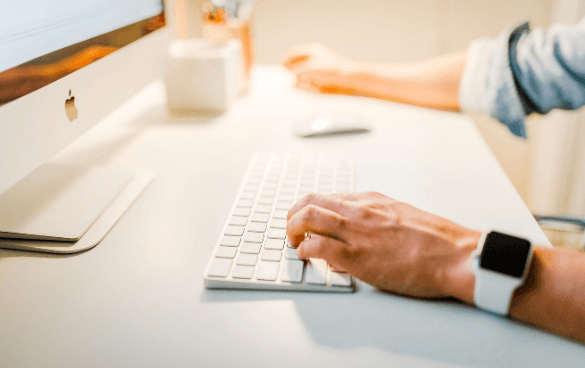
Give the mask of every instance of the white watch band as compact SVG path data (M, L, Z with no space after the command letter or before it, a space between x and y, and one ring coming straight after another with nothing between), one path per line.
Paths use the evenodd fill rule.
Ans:
M514 292L521 284L521 280L498 274L494 272L480 269L478 264L475 281L474 296L474 302L479 308L501 315L508 315L511 300Z
M487 233L483 233L478 243L477 249L474 253L472 270L475 276L474 297L474 304L479 308L501 315L508 315L511 301L514 292L523 282L524 278L517 278L489 270L480 268L480 258L487 235Z

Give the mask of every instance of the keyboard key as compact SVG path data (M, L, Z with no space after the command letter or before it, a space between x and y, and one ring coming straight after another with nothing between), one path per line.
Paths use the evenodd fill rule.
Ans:
M326 285L327 273L327 262L321 259L311 258L307 263L305 278L306 283L322 285Z
M351 286L351 277L347 274L343 273L331 272L330 275L330 285L335 286L342 286L346 287Z
M311 193L314 189L314 185L312 184L308 184L310 185L303 185L299 188L299 192L307 193Z
M315 192L311 189L310 191L299 191L297 198L297 200L299 200L306 196L307 195L312 193Z
M278 210L286 210L288 211L292 206L292 202L277 202L275 208Z
M216 252L215 257L222 258L229 258L231 259L235 257L237 251L237 247L232 247L220 246Z
M222 246L233 247L238 247L240 243L240 239L242 239L238 236L223 236L220 242L221 247Z
M247 217L233 216L232 216L229 221L229 225L233 225L244 226L247 224Z
M248 227L248 231L253 232L264 233L266 230L266 223L253 222L252 221Z
M280 264L276 262L261 262L258 268L256 278L259 280L271 281L275 281L277 277Z
M259 187L259 185L257 184L247 184L244 186L244 190L247 191L254 192L258 191Z
M241 199L255 199L257 193L249 191L244 191L240 196Z
M258 204L271 205L274 203L274 198L272 197L260 197L258 200Z
M272 209L272 206L270 205L260 205L262 204L255 206L255 212L268 214L271 213Z
M240 199L237 203L237 207L251 208L253 205L253 200L247 199Z
M295 190L294 188L289 187L287 188L282 188L280 191L280 193L287 194L294 194Z
M263 190L261 194L261 196L268 197L274 197L276 195L276 191L274 190Z
M293 194L280 194L279 198L278 196L278 201L281 202L292 202L294 198L293 199Z
M350 191L350 187L349 186L341 185L337 185L336 188L336 192L341 193L345 192L349 192Z
M304 262L296 260L292 260L284 262L280 277L281 281L299 283L302 281Z
M264 189L270 189L274 190L277 189L277 183L275 182L266 182L264 186Z
M273 216L276 219L287 219L288 211L286 210L275 210Z
M239 236L243 235L244 231L244 227L242 226L227 226L227 227L224 233L226 235Z
M286 254L285 258L288 259L293 260L297 260L299 259L296 252L296 248L287 248L286 250Z
M273 239L285 239L286 235L286 230L284 229L269 229L267 236L268 238Z
M263 261L268 261L279 262L281 258L281 251L277 250L268 250L264 249L262 253L262 257L261 255Z
M250 209L248 208L246 208L236 207L233 213L234 216L238 216L247 217L250 215Z
M288 222L284 219L273 219L270 224L270 227L273 228L282 229L286 229L287 223Z
M267 239L264 245L264 248L267 249L278 250L282 250L284 247L284 240L276 239Z
M264 234L262 233L256 233L250 232L249 234L248 232L244 238L244 241L247 242L258 243L262 243L262 242L264 238Z
M261 213L254 213L251 218L252 223L253 222L256 222L267 223L270 217L269 214Z
M219 277L226 277L228 274L232 264L232 259L218 258L214 258L214 259L211 264L208 274L208 276Z
M239 265L237 265L232 273L232 277L234 278L245 279L251 279L253 275L254 271L254 267Z
M261 248L261 244L259 243L250 243L244 242L240 249L240 252L243 253L257 254L259 253Z
M258 258L257 254L250 254L240 253L237 259L236 264L240 265L251 266L255 266Z

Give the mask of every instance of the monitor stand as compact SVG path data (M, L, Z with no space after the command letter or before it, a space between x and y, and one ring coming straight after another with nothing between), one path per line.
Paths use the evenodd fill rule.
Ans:
M87 168L67 165L45 164L0 196L0 248L56 253L74 253L89 249L97 245L153 179L154 175L150 170L136 170L132 171L108 168Z

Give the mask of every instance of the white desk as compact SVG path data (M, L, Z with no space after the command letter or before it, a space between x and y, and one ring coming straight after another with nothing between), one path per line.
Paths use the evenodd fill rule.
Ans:
M580 366L585 360L585 347L507 319L502 319L455 302L418 300L382 293L360 282L357 293L346 295L327 294L204 290L202 275L252 153L257 150L338 155L357 159L357 190L376 190L477 229L493 228L528 236L542 244L547 241L472 123L466 117L362 98L314 95L293 89L291 77L277 67L259 67L251 93L238 101L228 113L217 117L167 117L162 83L151 85L62 154L58 160L80 164L153 168L158 177L97 247L85 253L66 257L0 250L0 367L136 367L140 366L165 367L347 367L424 367L453 366L525 367ZM290 135L290 119L318 110L340 110L358 111L371 119L375 129L371 134L333 138L303 140Z

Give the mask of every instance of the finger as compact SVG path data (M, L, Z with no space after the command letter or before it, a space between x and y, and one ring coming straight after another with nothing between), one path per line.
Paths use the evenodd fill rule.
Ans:
M308 89L312 87L311 80L309 76L305 74L299 74L297 75L297 79L296 86L299 88L304 89Z
M342 216L330 210L313 205L307 205L290 218L287 223L287 233L291 246L295 247L305 240L305 234L308 233L331 237L343 241L347 235L347 220Z
M322 90L318 87L315 86L311 84L306 85L306 84L304 85L298 85L297 87L306 91L314 93L322 93Z
M289 49L283 57L281 61L282 65L290 69L290 66L296 62L306 59L310 56L310 45L303 44L301 45L294 46Z
M304 62L292 66L291 70L297 74L297 87L322 93L333 94L354 94L352 89L342 85L339 82L338 77L325 70L311 70L309 65Z
M337 89L333 89L316 85L311 81L303 83L302 81L301 83L297 82L297 87L304 90L315 93L332 94L347 94L343 91L341 91Z
M297 249L297 256L301 259L318 258L323 259L328 262L326 263L339 265L338 268L344 269L346 268L342 266L348 262L348 245L342 241L328 237L311 234L311 237L302 242Z
M332 193L331 196L342 199L346 201L353 201L353 202L362 200L366 198L364 193L357 192L353 192L351 193Z
M288 69L292 71L296 65L306 60L310 57L308 54L299 54L297 55L291 55L284 58L281 62L282 65Z
M352 192L350 193L335 193L331 194L331 195L347 201L353 202L367 200L378 200L383 197L385 200L396 201L397 203L397 200L377 192Z
M302 74L297 77L297 80L296 87L310 92L317 93L321 93L323 92L321 88L312 84L312 81L308 78L306 78L304 74Z
M306 74L298 74L297 76L297 80L296 87L304 90L316 93L321 93L322 91L320 87L314 85L312 82L311 77Z
M344 267L338 264L332 263L330 263L330 267L332 272L348 273L347 269Z
M329 195L320 194L312 193L314 194L309 194L304 197L292 206L288 213L287 219L290 220L294 215L305 207L312 204L317 206L337 213L343 215L346 211L346 205L342 199L334 197Z

